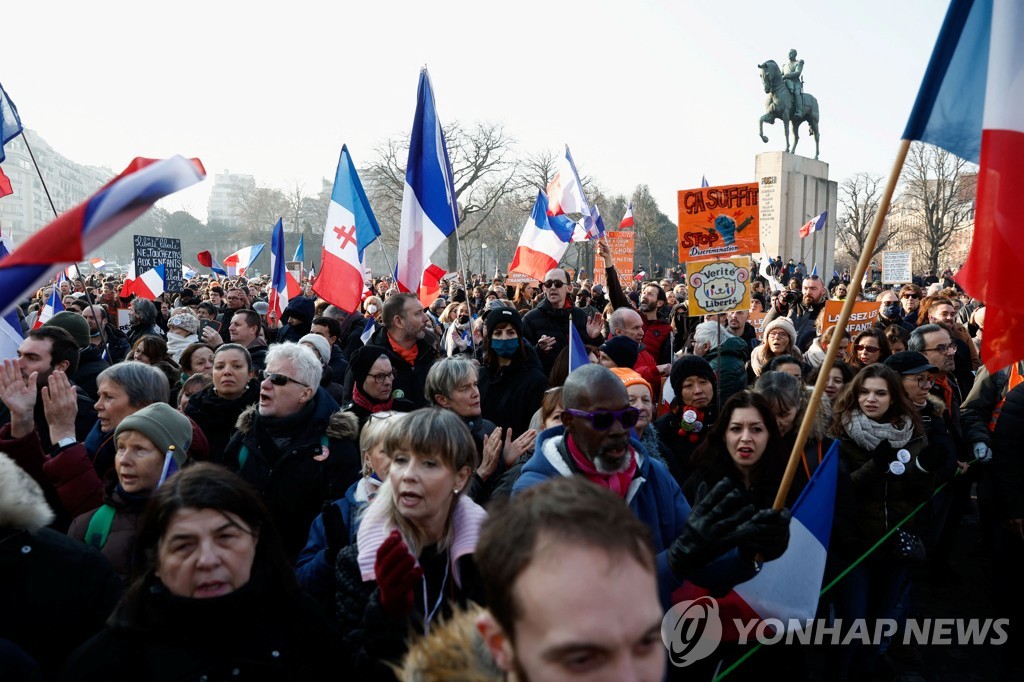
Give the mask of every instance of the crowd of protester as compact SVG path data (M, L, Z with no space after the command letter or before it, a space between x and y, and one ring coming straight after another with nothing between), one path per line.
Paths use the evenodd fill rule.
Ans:
M1018 447L1024 426L1021 365L990 374L983 365L984 306L966 297L944 273L888 289L871 283L860 298L878 302L876 322L850 332L827 325L824 302L850 292L848 272L827 281L781 258L754 280L752 309L692 318L678 273L624 287L612 266L599 284L556 267L541 282L477 276L447 279L441 296L427 307L385 277L372 281L358 311L343 311L304 289L276 319L267 311L268 278L197 278L155 300L119 298L119 278L97 276L58 283L66 311L35 325L51 286L20 307L25 339L0 368L0 656L0 678L89 680L350 679L661 679L700 671L669 666L661 637L661 618L689 583L722 595L787 550L791 507L836 442L840 466L825 582L870 552L818 605L829 618L905 621L918 607L922 585L951 585L953 538L975 495L982 514L978 542L1004 579L1003 608L1011 615L1023 596L1014 572L1024 551L1024 473ZM829 650L770 651L745 663L751 671L781 661L799 676L855 680L913 664L920 653L893 640ZM803 421L813 423L784 510L771 507ZM819 408L809 415L809 398L831 340L842 341ZM582 339L592 363L570 372L570 328ZM929 499L928 505L879 548L876 542ZM740 652L726 644L706 672ZM119 329L118 309L127 309L129 323Z

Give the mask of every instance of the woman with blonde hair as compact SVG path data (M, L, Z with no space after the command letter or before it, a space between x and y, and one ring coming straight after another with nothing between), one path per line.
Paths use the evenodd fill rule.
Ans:
M397 664L406 650L406 639L410 629L427 634L432 622L450 617L455 605L465 607L469 601L484 602L473 554L486 512L462 493L477 463L477 452L467 427L453 411L435 408L417 410L403 420L401 428L386 430L383 447L390 461L387 478L362 518L355 542L340 551L337 562L337 618L344 634L343 666L362 679L388 678L388 662Z

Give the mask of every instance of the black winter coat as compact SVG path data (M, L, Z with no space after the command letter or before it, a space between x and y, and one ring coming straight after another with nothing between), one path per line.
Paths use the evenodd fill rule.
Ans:
M358 443L358 425L354 415L340 411L335 401L321 389L317 393L306 409L290 418L284 434L274 433L273 425L281 420L260 417L256 405L249 408L238 419L238 430L225 451L225 464L255 487L261 494L281 534L288 558L293 564L306 542L312 522L321 511L323 504L343 497L348 489L360 477L361 461ZM281 438L288 438L287 445L281 446L276 443ZM324 436L328 439L326 453L321 443ZM244 447L246 454L243 461L239 460Z
M62 679L70 681L123 682L167 682L183 680L209 680L310 681L344 679L343 671L339 670L334 653L337 637L332 624L311 599L302 593L291 595L272 595L260 587L263 581L256 574L247 585L224 596L210 599L193 599L173 596L154 578L145 596L138 623L108 627L78 650L68 663Z
M1024 384L1020 384L1008 392L992 437L992 465L998 511L1002 519L1024 519L1024 450L1021 445L1024 441Z
M534 414L541 406L545 391L548 387L547 376L528 361L524 362L514 359L512 364L494 369L488 364L480 366L478 382L481 399L481 411L484 418L503 428L512 428L513 438L517 438L528 430Z
M35 531L0 529L0 620L0 638L12 640L39 663L48 678L53 678L73 651L100 630L120 596L121 584L106 559L98 552L75 540L47 528Z
M585 344L599 345L604 341L602 336L591 338L586 331L587 315L582 309L575 307L556 309L545 299L523 317L523 334L535 348L541 336L550 336L556 340L554 345L548 352L542 352L538 347L537 352L540 357L544 374L548 375L557 356L569 344L569 319Z
M259 379L253 379L248 384L245 391L241 397L231 400L220 397L212 385L191 396L185 408L185 414L193 419L203 432L209 442L210 461L221 464L225 463L224 452L230 440L236 432L236 423L243 412L259 400Z
M363 581L357 561L358 545L354 543L339 552L336 569L337 585L337 617L343 637L341 669L356 676L349 678L365 681L396 680L386 662L399 663L407 648L407 639L411 630L423 635L424 612L422 587L417 589L412 613L407 618L398 618L385 611L380 603L380 593L376 581ZM461 586L450 576L443 582L446 598L442 600L432 623L447 620L453 615L453 603L465 608L470 601L485 605L482 582L475 563L470 555L458 560ZM448 553L440 554L431 546L420 552L419 562L426 577L430 608L437 602Z
M110 363L102 357L104 351L102 347L90 345L89 347L80 350L79 365L77 370L71 380L78 386L95 402L98 398L97 375L109 367Z
M431 367L438 357L437 352L432 344L424 340L417 340L418 354L412 366L392 351L391 359L395 374L393 385L393 395L410 401L417 408L427 406L425 391L426 377ZM392 347L385 328L381 327L370 337L369 344L379 346L391 351ZM350 367L345 376L345 396L351 398L354 376ZM356 338L358 344L355 349L364 345Z

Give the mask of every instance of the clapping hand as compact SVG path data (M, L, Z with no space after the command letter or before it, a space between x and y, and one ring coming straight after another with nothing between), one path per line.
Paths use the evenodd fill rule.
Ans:
M45 414L49 427L50 441L55 444L64 438L76 438L75 421L78 413L77 392L67 377L66 373L60 370L56 370L48 377L47 386L42 388L41 393Z
M33 372L26 377L23 377L19 358L4 360L0 370L0 398L10 411L11 415L11 435L15 438L21 438L26 436L34 430L34 410L37 398L37 384L38 372Z

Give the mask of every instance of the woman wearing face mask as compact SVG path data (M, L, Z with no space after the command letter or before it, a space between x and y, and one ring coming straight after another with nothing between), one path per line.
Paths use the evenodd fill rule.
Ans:
M463 302L450 304L440 318L445 327L442 336L442 349L448 357L463 354L472 357L473 351L472 319L468 303Z
M103 630L72 654L61 679L76 681L104 680L109 682L246 679L271 680L324 680L338 678L336 655L337 633L318 605L300 591L283 552L277 531L257 493L237 476L214 464L198 464L175 475L157 490L142 516L137 537L134 579Z
M544 392L548 386L547 378L536 363L530 361L522 334L522 321L518 313L509 307L489 311L485 321L486 333L483 360L479 376L482 416L504 429L512 429L512 439L518 438L529 429L532 416L540 407Z

